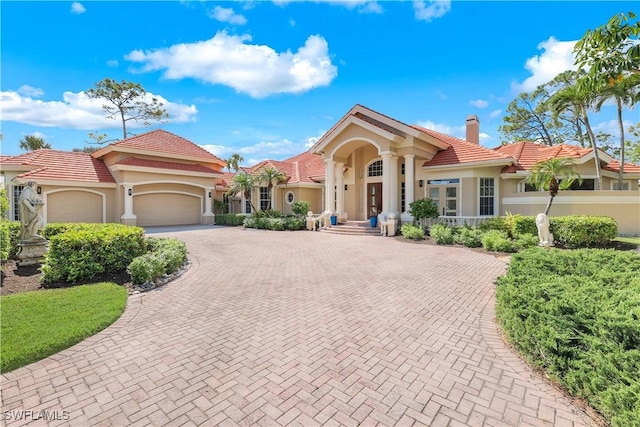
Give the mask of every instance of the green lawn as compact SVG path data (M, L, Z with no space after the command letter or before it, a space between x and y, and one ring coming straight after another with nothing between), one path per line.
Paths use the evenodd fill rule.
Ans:
M37 361L71 346L96 333L113 323L123 312L126 304L127 292L125 288L113 283L100 283L61 289L55 289L15 294L0 297L0 371L4 373Z
M625 243L633 244L637 246L640 246L640 236L636 236L632 237L617 237L613 240Z

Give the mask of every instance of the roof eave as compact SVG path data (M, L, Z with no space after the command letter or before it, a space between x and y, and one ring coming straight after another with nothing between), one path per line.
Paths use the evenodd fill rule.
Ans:
M424 170L442 170L461 169L465 169L477 167L509 166L514 163L512 159L496 159L494 160L489 160L470 162L453 164L432 166L422 166L421 168Z

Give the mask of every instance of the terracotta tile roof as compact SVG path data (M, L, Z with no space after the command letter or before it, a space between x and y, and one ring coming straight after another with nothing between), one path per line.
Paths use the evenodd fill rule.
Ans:
M221 185L227 188L232 181L234 176L235 176L235 172L223 172L222 175L217 184Z
M115 165L123 165L145 167L160 169L177 170L184 171L219 174L218 171L200 164L189 164L174 162L169 162L154 160L135 158L137 157L128 157L115 163Z
M592 148L583 148L566 144L560 144L552 146L541 145L526 141L522 141L513 144L509 144L494 148L494 151L509 155L515 160L515 164L504 168L501 173L513 173L517 171L531 170L534 165L539 161L551 158L580 158L592 152Z
M502 161L509 162L513 157L458 138L453 137L428 129L419 126L413 125L411 127L427 134L449 145L449 148L438 152L432 159L424 163L422 167L427 167L451 165L457 165L487 161Z
M106 183L115 183L115 180L106 166L101 160L93 158L90 154L78 152L70 152L48 149L41 149L5 160L3 158L3 164L11 164L29 166L35 167L30 171L17 176L20 178L36 180L50 180L83 182Z
M212 161L226 163L222 160L208 151L194 143L186 139L171 133L164 130L155 130L113 143L101 150L96 153L99 157L104 150L109 149L117 151L119 147L139 150L156 153L196 157Z
M310 150L302 153L285 160L284 162L292 164L294 168L292 177L289 183L316 183L325 179L325 167L324 162L321 156L313 154Z
M640 174L640 165L629 163L625 163L623 171L625 173L636 174ZM618 173L620 168L620 161L616 160L611 162L601 168L604 170L610 171Z

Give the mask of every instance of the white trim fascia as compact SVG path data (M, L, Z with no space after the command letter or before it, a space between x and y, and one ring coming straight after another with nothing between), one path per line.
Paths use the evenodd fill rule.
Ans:
M315 189L324 187L324 183L290 183L285 186L283 185L279 185L276 187L280 189L303 188L310 188Z
M328 134L324 135L323 138L322 144L314 147L312 152L318 154L323 154L326 146L340 133L346 129L349 125L354 124L372 132L386 139L398 142L404 141L404 137L398 136L390 132L384 130L352 115L351 115Z
M193 182L183 181L161 180L154 180L150 181L130 182L123 183L118 184L124 186L128 186L135 187L143 185L162 184L177 184L189 186L196 187L204 189L213 188L209 185L201 185Z
M114 171L130 171L135 172L150 173L172 175L189 176L209 178L221 178L223 174L213 171L211 173L205 172L198 172L173 169L158 168L127 165L116 165L111 165L110 169Z
M626 196L566 196L558 195L553 200L553 204L562 204L566 205L571 204L587 204L599 205L622 204L638 205L640 202L637 194L630 194ZM545 195L543 196L513 197L503 197L502 200L503 205L519 205L546 204L548 201L549 195ZM629 191L629 193L634 193L633 191Z
M46 180L41 180L30 178L20 178L16 177L12 179L12 182L22 185L29 181L35 181L40 186L46 185L57 186L62 186L66 187L71 186L81 187L98 188L117 188L118 184L116 183L104 183L88 182L80 181Z
M511 159L498 159L494 160L480 161L450 165L428 166L421 166L421 169L427 171L449 170L456 169L469 169L477 167L507 166L511 165L514 161Z

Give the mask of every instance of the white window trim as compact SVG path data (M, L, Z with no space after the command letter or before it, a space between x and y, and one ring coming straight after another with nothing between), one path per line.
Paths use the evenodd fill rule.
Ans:
M488 177L479 177L477 183L477 192L478 196L477 201L477 215L484 217L493 217L498 215L498 203L497 205L498 197L498 184L499 180L495 177ZM484 215L480 213L481 207L481 193L480 189L481 185L481 179L493 179L493 215Z
M288 191L285 195L285 200L288 205L292 205L295 201L295 195L292 191ZM289 195L292 195L292 199L290 202L289 199Z

